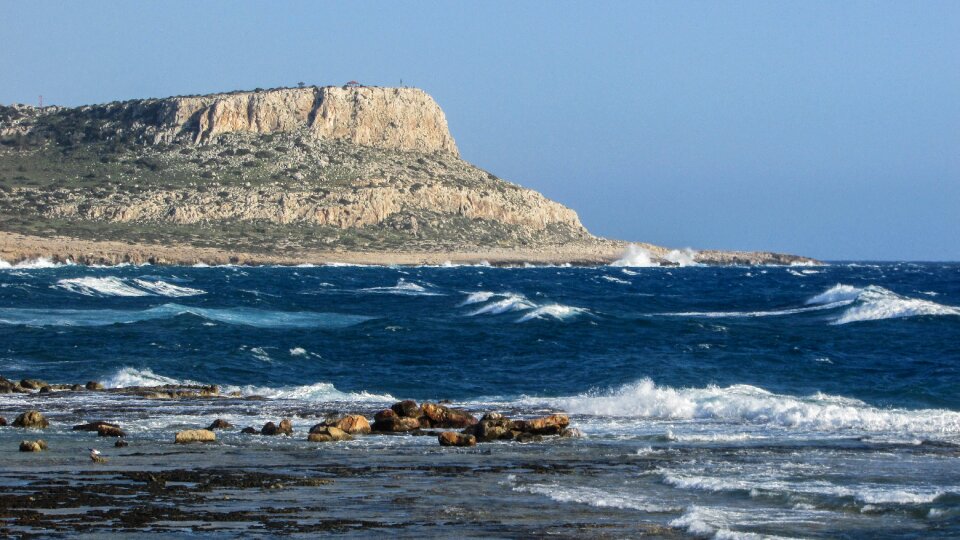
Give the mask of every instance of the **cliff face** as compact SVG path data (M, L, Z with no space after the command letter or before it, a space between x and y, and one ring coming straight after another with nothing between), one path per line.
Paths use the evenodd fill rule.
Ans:
M305 87L157 99L148 99L80 107L75 109L47 108L43 112L22 105L10 111L22 113L16 123L9 121L0 126L0 135L10 136L19 133L58 131L52 135L63 137L65 131L82 126L82 132L70 133L80 140L89 142L120 137L148 144L170 143L187 140L197 143L211 143L223 134L238 133L263 134L297 131L303 129L318 139L339 140L354 144L406 151L431 152L442 151L458 156L458 151L442 110L426 92L413 88L352 87ZM62 122L67 117L73 122Z

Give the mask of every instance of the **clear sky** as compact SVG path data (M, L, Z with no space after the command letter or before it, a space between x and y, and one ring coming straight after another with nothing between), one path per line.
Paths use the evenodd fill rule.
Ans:
M307 84L341 84L352 79L371 85L411 85L426 89L442 106L464 158L507 179L535 189L577 210L586 226L596 234L679 247L778 250L829 259L960 260L960 2L673 2L342 2L64 2L0 2L0 103L20 102L74 105L123 99Z

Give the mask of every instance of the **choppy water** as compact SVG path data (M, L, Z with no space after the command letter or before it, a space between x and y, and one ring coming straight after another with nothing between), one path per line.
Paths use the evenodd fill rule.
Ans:
M678 533L718 537L756 534L795 537L875 536L956 537L960 528L960 264L836 264L826 267L711 268L271 267L14 267L0 270L0 374L11 379L34 377L54 382L104 381L109 387L193 381L269 397L264 403L225 399L222 404L158 403L119 397L69 396L45 406L65 424L108 414L139 436L163 441L175 427L205 425L216 415L245 426L296 413L301 430L316 422L306 413L334 410L371 412L398 399L449 400L476 411L500 410L518 416L562 409L587 437L524 446L499 443L457 456L477 467L539 460L571 467L574 473L553 476L519 469L491 476L481 489L509 508L528 507L598 523L608 519L658 523ZM453 458L430 437L371 437L330 450L366 462L400 454L412 466ZM0 396L0 414L10 416L33 397ZM292 440L271 443L315 453L315 446ZM224 445L236 449L253 443L227 435Z

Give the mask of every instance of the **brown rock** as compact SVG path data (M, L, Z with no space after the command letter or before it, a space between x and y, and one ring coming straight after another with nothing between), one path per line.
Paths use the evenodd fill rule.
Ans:
M39 393L51 393L52 391L51 387L49 386L44 386L39 389Z
M383 409L374 414L374 418L375 422L380 422L393 419L398 416L393 410L389 409Z
M279 435L292 435L293 432L291 420L287 419L283 419L278 425L271 422L266 423L261 430L261 434L270 436Z
M569 419L567 415L563 414L555 414L549 416L523 421L515 421L515 426L518 431L535 435L556 435L569 425Z
M438 439L441 446L455 446L459 447L476 446L478 440L472 435L446 431L448 432L443 432L438 435Z
M193 430L185 430L177 432L175 436L175 443L211 442L216 441L216 436L214 432L206 429L197 429Z
M119 425L103 421L96 421L85 424L82 424L73 426L72 430L77 431L99 431L100 427L115 428L119 429Z
M47 444L42 440L37 440L35 441L22 441L19 446L19 452L38 452L48 449Z
M351 435L336 427L332 426L323 426L321 427L315 426L308 435L308 441L313 442L325 442L346 441L354 439Z
M97 381L90 381L85 384L85 389L91 391L99 391L104 389L103 384Z
M371 426L367 419L361 415L348 415L335 420L325 422L319 425L335 427L351 435L360 434L367 434L371 432ZM318 426L315 426L311 430L312 434Z
M122 439L118 439L115 443L114 446L118 448L126 447L130 444L128 442Z
M49 386L45 381L34 379L25 379L20 382L20 386L25 389L32 390L40 390L42 387Z
M103 425L100 425L97 430L98 436L103 437L125 437L125 432L117 426Z
M48 421L39 411L31 410L16 417L13 423L13 427L28 428L46 428L50 425Z
M372 431L383 432L405 432L420 429L420 423L417 418L401 417L394 415L381 420L375 421L372 427Z
M477 419L467 412L462 410L450 408L444 405L429 403L424 403L421 408L424 415L429 418L432 427L449 428L463 428L477 424Z
M246 427L241 430L242 435L243 434L256 434L258 433L256 429L252 427Z
M394 404L391 408L392 411L399 416L404 417L418 418L422 415L421 410L415 401L411 400L405 400Z
M514 428L514 422L499 413L489 413L484 415L477 424L466 429L464 432L475 435L480 442L484 442L512 438L511 432Z
M213 431L211 430L224 429L229 429L233 427L233 425L226 421L218 418L218 419L214 420L211 424L207 429Z
M7 426L7 422L6 418L2 417L0 417L0 427Z

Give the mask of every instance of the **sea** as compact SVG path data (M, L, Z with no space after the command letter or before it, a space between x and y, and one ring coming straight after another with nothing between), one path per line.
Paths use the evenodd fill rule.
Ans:
M113 466L137 468L228 466L312 471L329 465L359 470L308 496L318 500L330 515L367 515L391 526L390 536L511 537L577 533L583 537L812 538L960 538L960 263L840 262L814 266L719 267L423 266L84 266L41 261L0 265L0 375L12 380L35 378L54 383L102 382L108 388L169 384L214 384L241 397L200 400L153 400L104 392L58 392L56 399L16 394L0 395L0 414L8 418L37 405L54 424L44 433L52 448L44 457L15 455L21 434L0 427L0 486L10 490L29 471L76 471L90 438L77 442L71 424L100 419L119 422L129 434L130 449L101 448ZM446 401L475 413L497 412L522 419L563 411L584 436L523 443L504 441L463 448L440 448L435 437L372 435L337 444L308 443L305 432L325 414L353 412L369 415L402 399ZM265 438L223 432L214 444L173 450L173 431L207 426L214 418L253 427L292 417L296 436ZM256 504L286 504L262 494Z

